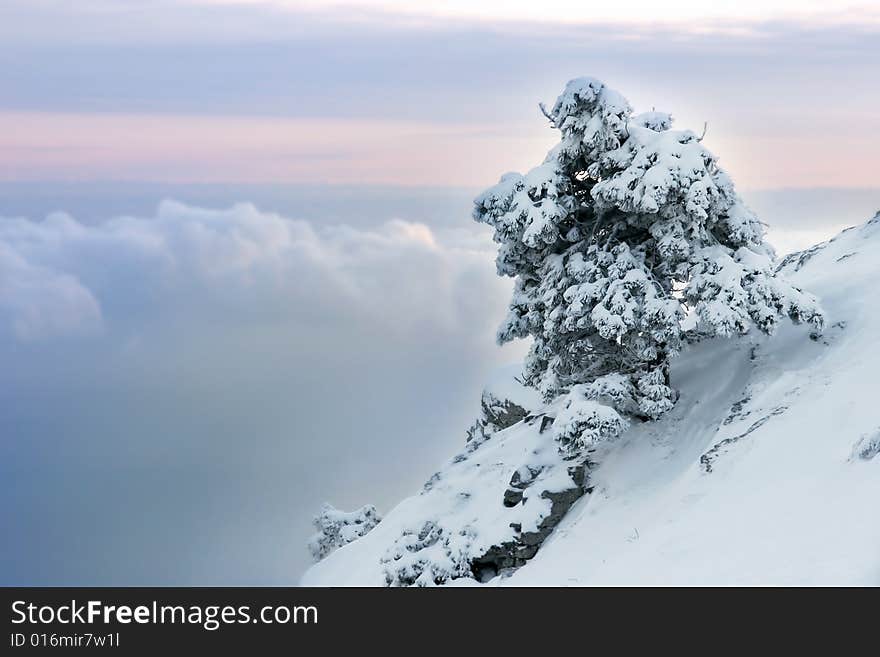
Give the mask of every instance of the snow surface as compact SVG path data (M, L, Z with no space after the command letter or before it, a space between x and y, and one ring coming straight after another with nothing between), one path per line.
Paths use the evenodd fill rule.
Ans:
M880 213L874 219L808 251L785 258L782 269L792 282L818 295L828 316L824 335L810 337L810 327L781 325L776 336L710 340L687 349L673 364L672 381L682 394L675 408L659 421L635 424L615 442L603 445L591 458L598 464L589 475L594 491L577 502L531 561L508 577L497 577L482 585L880 585L880 520L875 505L880 496L880 411L876 403L880 365L880 306L875 282L880 271ZM305 573L303 585L384 585L382 560L404 527L419 525L425 518L457 516L459 522L471 522L477 540L484 544L503 539L512 515L526 507L505 508L498 502L514 470L537 455L551 463L550 431L539 433L540 422L523 422L493 435L467 459L447 465L440 473L444 494L413 496L394 508L372 532L337 551ZM478 584L472 579L458 579L453 584Z

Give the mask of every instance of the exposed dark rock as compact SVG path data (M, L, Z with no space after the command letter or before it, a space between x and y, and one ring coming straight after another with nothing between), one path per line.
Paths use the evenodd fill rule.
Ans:
M767 415L754 422L746 431L738 435L723 440L716 444L709 450L700 457L700 462L703 469L706 473L711 473L713 468L714 461L732 445L753 432L762 426L773 417L783 413L788 409L784 405L774 409Z
M528 466L524 466L516 471L512 476L508 487L505 491L503 499L504 506L509 508L515 506L521 502L523 498L523 493L533 482L536 476L542 472L542 468L533 468ZM525 477L521 474L525 472Z
M485 415L489 422L502 430L514 425L521 421L527 414L527 410L520 406L508 400L505 400L491 406L487 405L485 396L481 403Z
M525 419L528 415L528 411L521 406L508 400L499 400L488 392L484 392L481 401L481 416L467 431L467 437L466 441L471 449L475 448L484 442L494 433L510 427Z
M751 400L751 396L748 392L744 397L733 404L732 405L727 416L723 421L722 425L728 425L739 419L743 418L750 414L749 412L742 413L743 408Z
M557 526L574 503L593 489L586 486L589 468L594 464L584 459L567 467L572 481L572 487L558 492L542 491L540 497L551 501L550 513L542 519L535 531L523 532L520 525L513 523L511 525L517 535L515 539L492 547L485 553L472 561L472 572L477 579L484 581L494 576L507 573L526 564L538 551L541 545ZM504 498L505 506L514 506L522 501L523 491L533 484L541 470L528 469L529 476L525 477L518 471L514 474Z
M870 460L880 454L880 430L878 430L872 435L866 434L862 436L856 444L852 454L859 459L866 461Z
M488 392L484 392L481 399L481 407L484 418L490 424L494 425L498 430L502 430L514 425L527 416L528 411L521 406L509 400L499 400Z
M428 480L423 486L422 493L424 493L431 490L437 482L439 482L441 478L441 472L435 472Z

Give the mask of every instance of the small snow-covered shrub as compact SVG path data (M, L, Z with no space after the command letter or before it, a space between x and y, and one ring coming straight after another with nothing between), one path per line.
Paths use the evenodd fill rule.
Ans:
M319 561L335 550L363 536L375 527L382 520L374 505L366 505L352 512L341 511L328 504L324 504L320 512L313 520L313 524L318 531L309 540L308 547L315 561Z
M423 587L439 585L453 579L472 577L470 563L473 556L470 549L474 534L473 530L467 526L456 532L449 531L434 522L428 521L419 530L406 530L388 550L382 560L385 573L386 585L398 587L415 586Z
M557 413L553 426L554 436L564 451L575 453L582 451L604 441L615 438L627 428L629 422L617 412L614 408L587 398L584 394L585 385L574 386L570 393L563 398L561 410Z
M572 393L576 389L583 392L584 396L588 399L594 400L613 407L623 412L634 412L639 408L636 399L636 389L630 377L617 373L611 373L597 378L589 383L572 388Z

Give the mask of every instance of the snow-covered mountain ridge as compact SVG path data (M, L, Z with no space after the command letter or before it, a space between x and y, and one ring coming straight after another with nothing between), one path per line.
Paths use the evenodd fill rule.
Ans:
M880 365L880 306L875 281L880 273L880 213L865 224L782 261L780 268L792 282L820 296L828 320L823 335L810 335L809 327L782 325L774 337L751 336L738 340L710 340L690 347L673 363L672 382L682 394L674 409L658 421L635 424L616 441L604 444L582 461L565 460L556 450L551 422L561 411L512 386L492 386L484 411L507 398L525 413L500 413L497 422L516 421L507 428L485 418L463 450L432 478L421 493L401 502L368 534L332 553L304 574L305 585L476 584L480 578L490 585L713 584L793 584L880 585L880 521L874 509L880 496L880 410L876 403Z

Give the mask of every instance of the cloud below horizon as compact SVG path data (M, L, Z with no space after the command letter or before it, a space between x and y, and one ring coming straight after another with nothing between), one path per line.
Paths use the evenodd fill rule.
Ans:
M305 544L311 514L327 499L342 507L372 502L384 509L423 482L438 463L460 446L488 370L522 352L520 347L497 349L492 340L511 285L494 274L491 242L481 230L436 230L418 222L392 219L375 226L315 225L242 205L213 211L166 200L151 217L118 217L88 226L61 212L37 222L21 218L0 220L0 435L1 527L8 538L0 555L0 576L4 584L262 584L294 583L307 560Z
M154 217L121 216L87 226L64 212L54 212L41 221L9 217L0 221L0 264L6 273L1 299L7 311L7 326L17 338L27 340L67 333L97 333L106 328L118 337L136 328L131 314L134 306L138 322L146 315L181 320L219 304L240 318L263 321L267 312L271 321L325 322L356 321L389 331L410 334L421 329L455 332L472 310L454 292L463 279L478 285L478 291L498 293L504 286L491 275L491 240L475 238L484 232L475 225L467 231L444 231L442 240L425 224L392 218L377 226L359 229L345 224L314 227L310 222L261 211L248 202L217 210L199 208L168 200L160 203Z

